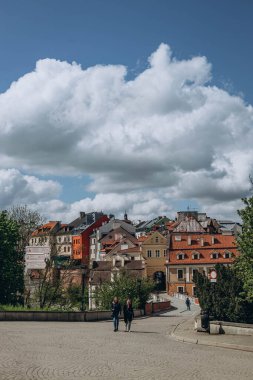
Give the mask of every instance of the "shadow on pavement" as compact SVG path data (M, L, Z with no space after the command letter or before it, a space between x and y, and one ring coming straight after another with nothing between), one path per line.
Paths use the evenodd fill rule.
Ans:
M158 332L148 331L141 331L131 330L130 334L131 333L135 333L140 334L138 333L143 334L160 334Z

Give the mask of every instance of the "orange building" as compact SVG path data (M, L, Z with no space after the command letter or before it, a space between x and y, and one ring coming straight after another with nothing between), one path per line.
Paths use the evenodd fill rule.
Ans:
M172 233L170 240L170 246L166 266L167 289L169 294L180 293L187 294L191 296L195 296L195 285L193 282L193 277L194 271L204 272L207 276L216 264L220 263L228 265L232 263L234 259L239 253L236 247L236 241L234 235L200 233L179 233Z
M109 219L107 215L99 215L97 219L81 226L73 231L72 240L72 256L74 260L81 260L82 264L87 264L89 263L90 245L90 237L93 232L98 228L107 223L108 223Z

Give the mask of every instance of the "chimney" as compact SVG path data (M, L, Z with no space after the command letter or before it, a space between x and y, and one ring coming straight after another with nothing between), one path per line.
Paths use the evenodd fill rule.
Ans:
M188 245L191 245L191 236L188 236Z

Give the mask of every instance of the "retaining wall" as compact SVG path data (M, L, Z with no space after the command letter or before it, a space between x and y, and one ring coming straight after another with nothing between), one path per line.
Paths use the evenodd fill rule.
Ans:
M145 311L146 315L151 315L152 313L156 313L162 311L169 310L171 306L170 301L165 301L161 302L150 302L145 305Z
M111 311L97 311L75 312L59 312L49 311L51 312L43 311L0 311L0 321L52 321L75 322L95 321L104 320L111 320ZM153 302L146 304L145 313L148 315L161 311L166 310L170 308L170 300L165 302ZM135 317L139 317L143 315L144 311L139 309L135 309L134 312Z
M220 321L210 321L210 334L218 334L239 335L244 335L253 336L253 325L249 324L237 323L228 322Z

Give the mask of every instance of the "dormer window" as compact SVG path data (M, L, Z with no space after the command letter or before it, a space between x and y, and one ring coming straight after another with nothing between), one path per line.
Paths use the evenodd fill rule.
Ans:
M215 252L211 254L211 258L214 259L218 259L219 257L219 253Z
M200 259L200 254L197 252L193 252L192 254L192 258L193 260L197 260Z
M223 256L225 259L228 259L232 257L232 253L228 251L226 251Z
M185 256L185 254L181 253L182 254L178 254L177 257L178 260L184 260Z
M175 237L175 241L181 241L181 235L176 235Z

